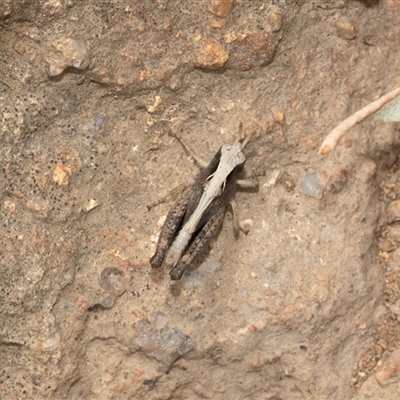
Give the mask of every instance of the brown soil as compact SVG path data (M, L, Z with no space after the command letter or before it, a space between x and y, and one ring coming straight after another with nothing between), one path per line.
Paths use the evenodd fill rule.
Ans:
M367 122L355 127L330 156L321 159L316 150L328 132L348 115L400 84L400 1L238 1L229 0L187 1L3 0L0 4L0 211L1 215L0 346L0 397L6 399L385 399L397 399L400 391L400 249L400 194L399 125ZM158 234L175 194L150 210L145 206L164 198L172 188L191 182L197 171L173 135L178 134L204 159L209 161L223 143L232 142L241 121L246 131L258 133L246 149L247 159L244 175L258 177L260 190L238 190L234 215L250 232L234 237L232 213L227 213L222 229L208 250L180 282L171 282L166 268L153 272L147 262L154 251Z

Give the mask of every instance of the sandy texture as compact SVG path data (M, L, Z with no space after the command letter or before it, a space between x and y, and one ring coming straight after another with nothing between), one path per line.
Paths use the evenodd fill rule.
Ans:
M6 399L352 399L397 399L399 391L400 272L397 247L400 242L399 135L398 125L367 122L355 127L328 158L318 157L317 150L327 132L352 113L400 84L400 3L396 1L164 1L3 0L0 4L0 230L1 246L0 269L0 397ZM164 197L173 187L190 182L198 171L170 133L177 133L205 160L210 160L222 144L233 141L240 122L258 135L246 148L245 176L257 176L261 189L238 191L235 214L249 233L235 238L231 213L226 215L222 229L209 250L180 282L171 282L166 268L154 272L148 265L164 218L173 202L172 197L148 211L146 206Z

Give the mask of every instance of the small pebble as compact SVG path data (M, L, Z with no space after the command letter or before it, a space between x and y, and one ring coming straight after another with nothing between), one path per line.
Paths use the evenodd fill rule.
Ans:
M115 295L109 295L103 299L100 304L105 308L108 309L112 308L112 307L114 304L116 297Z
M210 260L205 260L201 265L200 267L204 270L208 272L216 272L214 271L218 268L218 264Z
M139 331L139 335L136 341L137 345L145 351L150 352L156 350L160 347L160 336L159 332L151 327L148 321L142 320L137 323L137 326Z
M149 113L152 114L159 110L161 107L163 103L163 101L161 97L159 96L155 96L155 100L153 104L154 105L147 106L146 108Z
M99 203L98 204L97 200L93 199L89 199L89 200L86 205L85 208L86 212L88 212L92 210L97 207L98 207Z
M277 169L274 169L269 175L268 179L267 179L266 183L263 184L263 190L266 191L267 191L268 188L276 185L276 183L281 176L282 175L281 170Z
M103 127L106 120L106 116L102 114L98 114L100 115L95 115L94 119L93 124L87 125L87 130L91 132L96 132L100 131Z
M384 360L384 361L380 369L376 372L375 377L377 381L381 387L387 387L391 385L398 385L400 378L400 349L396 348L390 355L388 359ZM392 396L385 397L387 396L378 396L381 398L388 398ZM397 396L392 398L399 398Z
M72 67L77 69L82 70L88 67L90 63L90 59L86 45L83 40L78 40L70 38L65 38L54 41L52 44L57 51L62 54L62 57L55 59L54 58L46 60L49 65L48 75L55 76L59 75L68 67Z
M370 46L375 46L377 43L377 37L372 35L368 35L364 37L363 40L364 43Z
M251 219L246 219L244 220L239 222L239 225L241 229L246 235L250 232L254 225L253 220Z
M282 17L280 14L273 12L272 12L267 15L267 20L273 32L277 32L281 29L282 23Z
M186 288L195 287L199 285L201 281L201 276L199 272L195 271L189 271L185 272L182 279Z
M224 18L228 16L231 10L233 4L233 0L208 0L208 11L213 14L219 17Z
M49 338L44 342L43 347L44 350L52 350L59 346L60 342L58 338Z
M69 304L68 300L67 300L64 298L60 298L58 302L59 307L63 308L64 309L65 309L69 308Z
M397 245L389 240L387 239L382 239L378 242L378 246L380 250L386 252L390 252L394 251L397 247Z
M168 84L169 89L174 92L176 92L181 86L181 81L179 77L173 76L170 80Z
M331 173L326 182L325 187L328 192L335 193L339 193L345 186L347 182L347 171L343 169L339 169L335 170L332 170Z
M100 286L108 293L113 295L118 296L122 295L126 290L128 285L128 281L125 277L125 275L122 271L115 267L106 267L101 273L99 281Z
M395 222L400 220L400 200L395 200L390 203L387 208L387 213L388 223L390 223Z
M68 186L69 184L69 178L75 170L77 165L73 164L65 164L62 162L58 162L55 167L53 171L52 177L53 181L59 185L60 186Z
M172 328L164 327L160 329L156 329L146 320L142 320L137 323L139 334L136 340L136 344L143 350L149 353L159 361L166 365L170 365L180 357L184 356L188 353L193 350L190 338L178 329L176 328Z
M359 167L357 171L357 176L363 183L368 182L372 179L375 174L377 169L377 165L375 161L370 158L366 157L365 156L359 164Z
M338 37L339 37L346 40L351 40L355 39L356 36L355 29L354 25L347 21L337 21L335 24L337 32Z
M150 314L148 318L149 321L152 326L157 329L161 329L165 327L167 325L168 319L167 315L162 312L161 312L158 311L150 313Z
M202 42L200 47L195 53L196 60L195 63L196 67L202 68L208 70L212 70L217 69L223 66L228 61L229 57L229 51L224 48L221 44L214 42Z
M323 194L323 190L321 185L319 185L317 177L318 176L314 173L307 173L300 185L300 190L306 195L314 198L321 199Z
M35 196L30 199L25 203L25 207L26 207L28 211L40 214L43 214L43 216L47 216L48 212L50 208L49 203L49 201L38 196Z

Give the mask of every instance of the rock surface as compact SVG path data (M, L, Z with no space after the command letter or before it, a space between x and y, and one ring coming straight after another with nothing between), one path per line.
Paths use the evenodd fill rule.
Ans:
M350 1L342 0L315 2L210 1L206 2L146 1L77 2L72 0L23 2L5 0L0 5L2 60L0 64L0 212L1 216L0 301L0 397L8 399L317 399L392 399L398 390L400 281L398 220L400 193L399 132L397 124L365 123L355 128L331 156L322 160L316 151L326 133L352 112L399 85L400 15L397 2ZM208 162L223 143L233 142L240 123L256 136L247 146L246 175L258 178L260 191L242 190L237 193L236 217L248 228L235 239L232 217L227 213L221 231L208 250L179 283L170 281L166 267L154 272L149 266L162 219L171 207L173 188L191 181L198 171L170 133L177 133ZM48 76L48 60L58 42L60 53L71 63L56 76ZM74 67L70 40L81 40L79 69ZM311 183L318 195L311 196L300 187L307 174L314 174ZM146 209L163 197L169 200Z

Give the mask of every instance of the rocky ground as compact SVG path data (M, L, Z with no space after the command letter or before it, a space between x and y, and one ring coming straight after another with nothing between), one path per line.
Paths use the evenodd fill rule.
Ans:
M145 1L1 0L0 5L0 189L1 237L0 280L0 397L6 399L380 399L395 400L400 396L400 265L398 260L400 237L400 197L399 124L365 122L354 128L331 155L322 159L317 150L326 134L348 115L399 85L400 1L249 1L217 0L181 2L170 0ZM227 213L221 230L208 251L179 282L171 282L166 268L154 272L149 265L163 221L177 194L172 189L191 182L198 170L173 136L177 134L204 159L209 161L223 143L233 142L240 123L256 136L246 148L245 175L259 179L259 190L238 190L235 214L247 234L234 235L232 213Z

